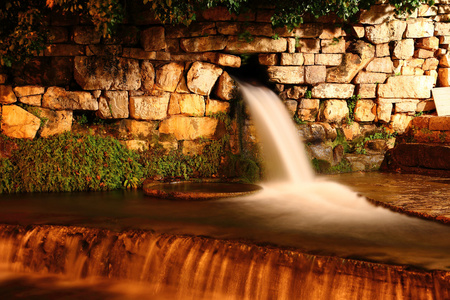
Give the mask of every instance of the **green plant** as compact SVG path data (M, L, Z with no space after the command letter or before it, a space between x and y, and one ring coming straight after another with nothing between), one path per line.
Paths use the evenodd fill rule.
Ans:
M397 132L390 133L384 128L383 127L383 131L374 133L366 137L357 140L357 141L354 147L355 152L359 154L366 154L366 151L365 146L368 141L380 139L387 140L391 138L395 138L398 135Z
M358 95L354 95L348 99L346 100L349 113L347 119L347 124L349 124L353 123L354 119L354 110L358 101L362 98L361 97L358 93Z
M305 96L303 96L307 99L311 99L312 97L312 91L311 90L307 90L305 93Z
M66 133L48 138L41 138L33 140L18 140L18 149L12 152L10 157L1 163L2 172L1 191L6 192L49 192L72 191L89 191L108 190L122 188L125 182L133 184L140 183L144 177L142 166L138 163L139 158L137 153L126 148L116 140L111 138L102 138L97 136ZM7 173L11 176L2 176Z
M247 30L243 32L238 34L238 38L240 41L244 41L248 43L253 41L254 39L254 38L251 33Z
M302 125L307 123L307 122L300 118L299 117L296 113L293 118L294 122L299 125Z

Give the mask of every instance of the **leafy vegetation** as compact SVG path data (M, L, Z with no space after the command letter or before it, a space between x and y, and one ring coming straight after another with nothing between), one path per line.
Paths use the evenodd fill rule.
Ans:
M285 26L289 29L293 29L302 23L305 16L310 15L317 18L323 16L334 14L344 22L352 21L360 9L368 9L378 1L374 0L335 0L331 1L323 0L318 1L312 0L301 1L285 0L278 1L260 0L124 0L46 0L5 0L0 3L0 61L1 65L10 66L14 63L23 61L43 50L45 42L48 36L47 27L50 13L61 14L68 13L89 18L96 28L105 38L114 35L116 27L122 23L125 17L127 3L132 1L146 4L146 8L153 11L158 19L163 23L188 25L197 19L197 14L206 9L220 6L225 8L230 12L238 15L260 7L274 7L273 13L271 17L272 25L276 27ZM422 4L434 5L434 0L390 0L389 3L393 4L399 13L411 12ZM244 33L242 38L247 40L252 38Z
M144 177L143 169L140 163L138 154L126 148L116 140L111 138L102 138L97 136L67 133L45 139L43 138L32 140L14 140L18 148L12 152L11 157L0 159L0 172L2 176L0 183L0 193L11 192L45 192L68 191L91 191L108 190L121 188L124 184L130 186L141 182ZM4 141L7 137L1 135L0 140Z

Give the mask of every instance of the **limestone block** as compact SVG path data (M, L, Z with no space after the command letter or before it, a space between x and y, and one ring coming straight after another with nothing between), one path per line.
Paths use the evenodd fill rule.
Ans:
M318 114L318 110L302 109L298 109L297 114L299 119L305 121L312 122L316 121L317 116Z
M168 107L170 97L170 93L166 92L158 95L144 96L134 96L129 98L129 112L131 117L138 120L161 120L167 117Z
M404 40L397 41L395 42L393 52L393 56L398 59L407 59L411 58L414 54L414 39L402 39Z
M423 49L418 49L414 51L414 55L415 57L424 59L429 58L433 58L434 56L435 51Z
M223 50L227 44L227 38L224 36L206 36L204 37L197 37L185 39L181 39L180 44L181 48L186 52L197 52L218 51Z
M369 84L384 83L387 77L387 73L380 73L372 72L360 71L354 80L354 83L359 84Z
M285 38L281 38L277 40L267 37L255 37L251 40L247 41L240 38L236 36L230 36L225 50L229 52L238 53L262 53L269 52L267 53L281 52L285 52L287 49L287 42Z
M141 44L145 51L154 51L163 50L166 48L165 35L165 31L164 27L160 26L154 26L156 27L151 27L146 29L141 32Z
M395 20L388 22L376 25L370 26L365 27L366 37L371 43L376 44L387 43L391 41L401 40L404 33L407 25L405 21Z
M355 121L360 122L371 122L375 119L376 115L376 107L375 103L371 100L358 100L355 107L354 111L354 115Z
M190 93L190 92L187 86L186 80L187 79L183 76L180 81L176 89L176 92L179 93Z
M18 86L13 89L16 96L17 97L22 97L34 95L40 95L44 94L45 90L45 88L40 86Z
M340 123L348 116L349 112L347 104L348 103L344 100L325 100L324 103L323 114L322 112L323 121L330 123Z
M141 121L130 119L123 119L118 123L119 127L119 131L120 137L126 139L130 137L138 137L143 139L147 139L153 135L158 134L157 127L158 121Z
M223 70L215 65L208 63L198 62L194 62L190 68L187 75L187 86L191 92L202 95L209 95L213 86L220 75L222 74Z
M422 69L425 71L433 70L437 70L439 64L439 60L438 59L433 57L434 58L427 58L422 66Z
M419 48L435 51L436 50L439 48L439 38L434 36L430 36L432 37L421 38L417 40L416 47Z
M75 58L74 77L78 84L85 90L136 90L140 88L141 84L141 77L140 73L139 62L133 59L96 56L88 57L79 56Z
M98 103L91 93L87 92L79 91L67 91L63 88L59 87L49 87L43 97L42 102L42 106L46 108L57 110L87 110L98 111Z
M310 150L308 152L310 153L311 157L319 160L329 162L327 163L333 164L334 157L333 155L333 151L332 146L324 143L320 143L318 144L311 144L306 147Z
M155 77L156 75L155 70L153 65L150 61L146 60L143 60L140 67L141 81L141 87L144 91L148 92L152 91L155 83Z
M237 32L233 33L229 32L230 33L224 33L220 32L220 28L225 25L226 26L229 24L239 24L235 22L234 23L230 22L216 22L218 23L210 22L203 22L193 22L188 26L183 24L175 25L166 25L165 28L166 29L165 34L166 39L177 39L187 37L192 37L205 36L216 35L218 31L224 35L230 35L237 34ZM218 26L216 30L216 25Z
M450 85L450 68L439 68L438 71L437 86L442 87L449 87Z
M72 127L73 117L73 112L65 110L57 111L44 108L39 108L39 112L41 117L46 119L46 121L42 128L40 132L40 136L45 138L50 136L55 135L61 134L68 131L71 131Z
M298 39L297 42L297 51L301 53L319 53L321 49L320 46L320 39Z
M296 42L294 38L287 38L288 48L287 52L288 51L290 53L295 53L296 51Z
M286 94L288 98L293 99L298 99L304 96L307 90L307 87L305 86L293 86L286 90Z
M389 123L391 119L391 116L393 107L393 103L389 101L384 101L379 99L377 107L377 115L378 121L386 123Z
M366 67L365 70L369 72L371 72L392 73L393 69L394 68L393 63L390 57L380 57L382 58L376 57L378 58L374 58Z
M193 140L197 139L201 137L206 138L212 138L215 134L218 122L218 119L211 118L207 117L197 117L177 116L173 116L169 118L162 121L159 128L159 133L173 134L177 140Z
M345 99L350 98L353 94L355 87L353 84L346 84L326 83L322 83L313 87L312 92L312 98L326 99L326 98L330 99L331 98Z
M239 22L216 22L217 31L222 35L238 35L241 31L242 30ZM179 37L183 37L181 34L180 36L176 36Z
M315 54L313 53L304 53L304 65L314 65L315 63Z
M389 43L382 43L384 44L379 44L375 45L375 56L378 57L383 57L390 56L390 48Z
M172 93L170 99L171 106L175 106L176 108L176 103L178 103L180 114L191 116L196 116L200 117L205 115L205 101L203 96L195 94L182 94Z
M99 109L97 113L100 118L107 119L120 119L129 117L129 106L128 91L104 91L103 95L99 99Z
M227 67L238 68L241 66L241 58L238 56L229 54L213 52L203 53L203 57L205 61L221 66Z
M406 33L405 31L406 38L419 38L430 37L434 35L435 28L434 23L432 20L425 18L419 18L415 19L411 19L407 20L407 24Z
M395 7L392 5L388 5L382 4L384 5L374 5L368 10L362 10L359 20L362 24L366 24L373 25L384 23L394 19L395 15Z
M405 132L408 127L409 124L413 118L414 117L406 114L402 114L398 113L391 116L391 124L392 130L393 130L399 134L401 134Z
M278 55L276 54L259 54L258 56L258 60L261 65L265 65L268 66L273 65L277 65L278 63Z
M318 83L323 83L326 81L327 71L326 66L306 66L305 69L305 83L314 85Z
M418 17L431 17L436 16L438 11L438 7L434 5L432 6L431 6L424 4L419 7L417 13L418 13Z
M388 78L386 84L379 85L378 92L378 96L384 98L430 98L431 94L431 90L435 83L435 79L431 76L393 76Z
M158 88L164 91L174 92L183 75L184 69L184 65L180 63L172 62L159 67L156 71L156 76L155 83Z
M216 87L214 91L214 93L219 99L228 101L234 98L237 94L237 88L235 82L230 76L227 72L224 71L220 76L217 82Z
M0 85L0 104L10 104L16 102L17 100L15 93L14 94L12 86L8 85Z
M363 25L359 24L353 24L355 25L351 25L352 33L353 35L359 39L363 38L365 35L365 30Z
M93 26L75 26L73 30L73 39L76 44L81 44L85 45L90 44L99 44L102 36L101 32L96 30L97 29Z
M28 96L20 97L19 100L20 102L28 105L37 106L41 106L42 100L42 95L30 95L32 96Z
M443 67L446 68L450 67L450 53L448 53L440 57L439 62L439 67Z
M211 99L207 99L206 102L206 115L209 115L221 113L228 113L230 110L230 103L226 101L223 101Z
M345 33L340 26L336 26L330 22L324 22L322 31L319 36L319 39L323 40L340 38L345 35ZM317 23L314 23L315 26L317 26Z
M377 84L360 84L358 85L357 86L357 94L360 95L361 98L365 99L376 98L376 96Z
M341 64L344 56L343 54L326 54L318 53L320 54L315 54L315 64L318 65L333 66L337 66Z
M411 100L407 101L404 101L396 103L395 102L394 108L394 112L397 113L408 113L408 112L412 113L416 112L417 104L418 104L420 100Z
M433 99L426 99L428 100L423 100L418 103L416 108L416 112L425 112L435 110L436 108L435 104Z
M280 61L280 65L285 66L298 66L303 65L304 61L304 57L302 53L281 53Z
M299 110L300 109L305 109L314 110L318 110L320 105L320 100L318 99L310 99L302 98L298 105Z
M342 63L338 66L334 68L329 68L327 71L327 82L344 83L348 83L352 81L356 74L369 64L374 57L375 50L373 46L367 43L361 41L352 44L353 49L355 53L346 53L343 57Z
M267 69L268 76L270 81L278 83L287 84L300 84L304 83L304 66L269 66Z
M173 93L170 98L168 109L168 115L176 115L181 113L180 105L179 104L178 97L174 97L175 93Z
M2 110L2 117L0 121L2 133L7 136L12 138L31 139L35 137L38 130L40 126L41 120L37 117L22 108L15 105L3 105Z
M283 101L283 103L285 106L288 112L291 117L295 117L294 116L297 111L298 103L296 100L292 100L288 99L288 100Z
M436 36L450 36L450 23L438 22L435 23L434 34Z
M438 37L439 39L439 43L442 45L449 45L450 43L450 36L440 36Z
M293 30L290 34L291 36L295 36L301 38L318 38L323 31L323 24L321 23L304 23L302 24L301 24L297 27L293 29Z
M341 38L337 39L333 39L321 40L321 47L322 53L345 53L345 39Z

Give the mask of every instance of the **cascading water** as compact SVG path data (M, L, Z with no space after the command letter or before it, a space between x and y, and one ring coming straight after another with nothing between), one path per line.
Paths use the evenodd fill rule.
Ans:
M0 225L0 274L5 270L19 274L30 272L48 276L54 274L74 280L88 291L82 298L110 299L375 299L450 299L450 227L401 215L373 205L346 187L314 176L294 126L277 96L269 90L243 84L242 89L260 133L271 181L264 183L264 191L254 195L211 202L177 203L145 198L140 194L126 194L126 200L111 198L101 199L103 194L88 194L75 201L70 195L48 195L44 205L24 196L13 196L0 212L0 219L15 225ZM74 293L64 282L56 286L55 294ZM0 293L12 299L17 295L5 293L4 288L14 279L2 284L0 275ZM41 293L42 281L31 281L30 286ZM429 271L410 270L405 266L427 269ZM111 279L107 285L101 278ZM18 219L25 223L17 226ZM68 209L63 209L62 204L68 205Z

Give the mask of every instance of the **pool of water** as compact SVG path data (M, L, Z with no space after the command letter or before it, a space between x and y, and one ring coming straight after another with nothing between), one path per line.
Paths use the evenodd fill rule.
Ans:
M271 244L287 248L292 247L312 254L337 256L391 264L409 265L416 268L450 270L450 226L407 216L379 207L368 210L355 207L338 207L334 205L310 208L290 193L273 195L262 193L255 196L248 196L226 200L189 202L158 199L146 196L140 191L111 191L111 192L32 194L23 194L1 195L0 223L26 225L41 224L63 225L104 228L116 231L139 229L175 234L197 235L223 239L245 240L258 244ZM344 176L336 179L354 186L356 190L375 198L379 195L389 199L389 194L393 198L407 191L411 192L424 185L422 180L413 181L402 175L389 175L389 181L397 183L390 187L381 180L386 176L373 174L367 176ZM433 191L440 187L448 192L448 183L434 181ZM450 198L442 198L441 207L444 200L448 202ZM399 187L400 183L405 184L403 188ZM422 193L426 199L429 194ZM363 206L372 206L364 202Z

